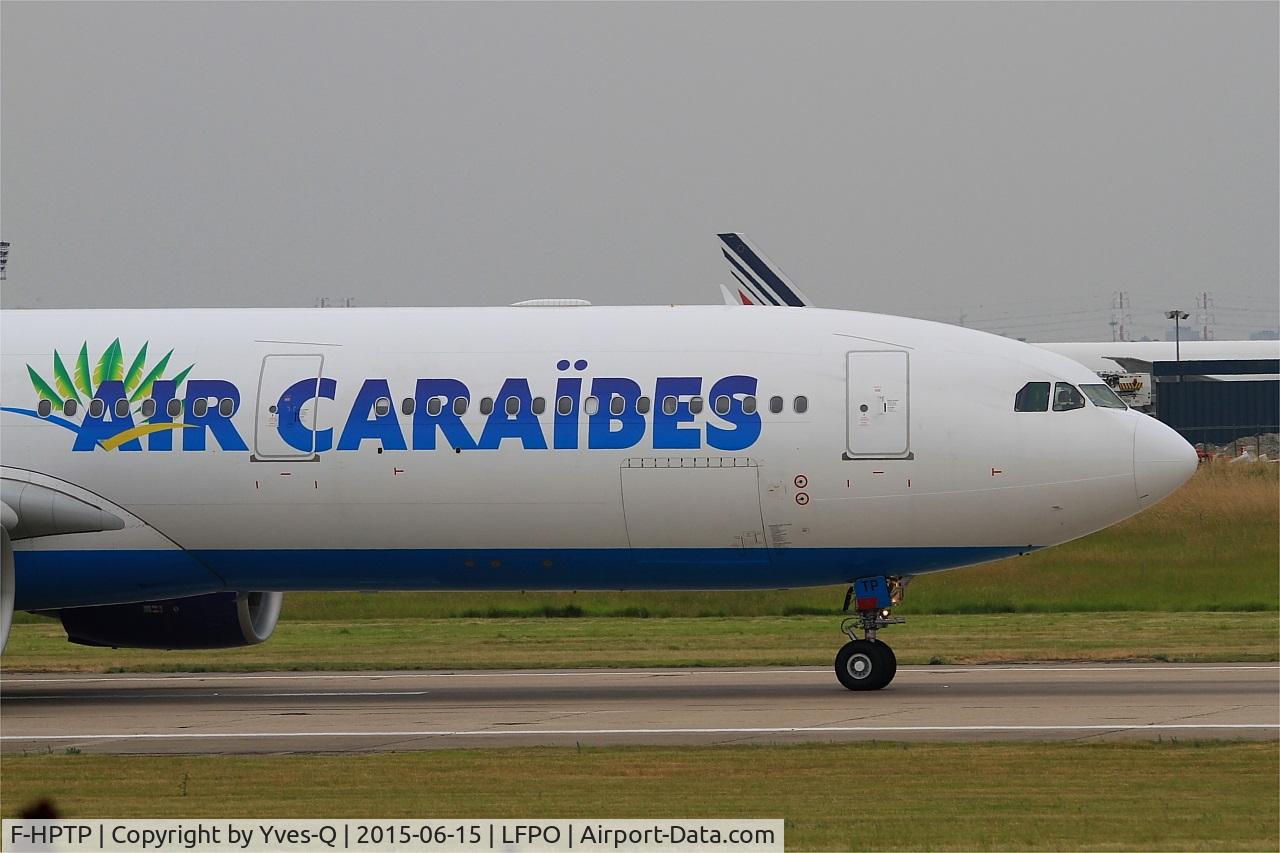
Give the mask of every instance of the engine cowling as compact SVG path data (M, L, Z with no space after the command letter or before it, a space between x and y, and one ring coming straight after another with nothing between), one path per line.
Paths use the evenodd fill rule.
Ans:
M177 649L213 649L254 645L267 639L275 629L281 609L283 594L279 592L219 592L205 595L137 603L61 609L58 613L69 640L82 645L122 648Z
M2 652L6 644L13 618L15 602L15 565L13 549L7 525L0 526L0 652Z

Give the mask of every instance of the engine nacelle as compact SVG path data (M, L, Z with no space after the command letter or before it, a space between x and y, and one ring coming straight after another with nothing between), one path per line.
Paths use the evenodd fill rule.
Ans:
M13 618L15 602L15 563L13 549L7 525L0 526L0 652L5 647ZM0 502L0 506L7 510L7 506ZM6 516L5 521L10 521ZM5 515L11 515L11 511Z
M208 649L238 647L260 643L271 635L279 618L283 596L281 592L220 592L204 595L147 602L61 609L58 614L71 642L91 646L163 649Z

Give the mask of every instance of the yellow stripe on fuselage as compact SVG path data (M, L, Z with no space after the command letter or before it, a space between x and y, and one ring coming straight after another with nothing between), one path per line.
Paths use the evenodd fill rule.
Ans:
M125 443L141 436L166 430L173 430L182 429L189 425L181 423L157 423L139 425L119 433L104 441L99 442L100 446L109 451L113 450Z

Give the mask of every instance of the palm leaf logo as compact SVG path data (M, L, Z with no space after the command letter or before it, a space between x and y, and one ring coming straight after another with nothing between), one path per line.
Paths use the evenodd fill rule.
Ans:
M32 365L27 365L30 379L38 396L60 407L68 398L82 404L85 398L92 398L105 381L121 381L131 403L136 403L150 394L156 382L163 380L174 351L170 350L153 366L147 367L149 341L143 344L126 368L126 360L120 339L116 338L101 355L91 372L87 341L83 344L75 360L73 369L69 370L58 351L53 353L53 382L48 382ZM172 378L175 387L179 387L193 368L192 363Z
M142 369L145 363L149 341L144 343L124 375L124 384L126 392L132 391L137 385L142 373Z
M59 354L55 349L54 354L54 382L58 391L66 398L73 399L78 403L82 402L81 398L69 373Z
M155 381L163 377L164 372L174 351L170 349L141 381L133 391L129 401L134 402L145 397L150 392ZM147 347L144 345L143 353ZM128 390L128 382L125 389Z
M75 383L81 392L87 396L91 396L93 392L90 382L90 373L87 343L83 344L77 359L75 369Z
M123 375L123 359L120 341L117 337L103 354L94 370L93 379L96 386L101 387L102 382L121 380Z
M28 364L29 376L38 395L42 398L58 404L62 402L61 398L57 391L45 380Z

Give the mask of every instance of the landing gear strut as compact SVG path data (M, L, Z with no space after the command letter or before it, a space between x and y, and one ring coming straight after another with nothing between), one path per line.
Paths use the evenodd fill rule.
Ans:
M901 601L907 579L896 577L874 577L857 579L846 594L844 609L846 613L856 596L858 615L845 618L841 624L841 631L851 639L837 653L835 661L836 676L843 686L854 691L877 690L887 686L895 676L897 668L896 656L888 645L877 639L877 632L888 625L903 623L903 619L891 616L891 608ZM860 629L864 637L860 640L855 632Z

